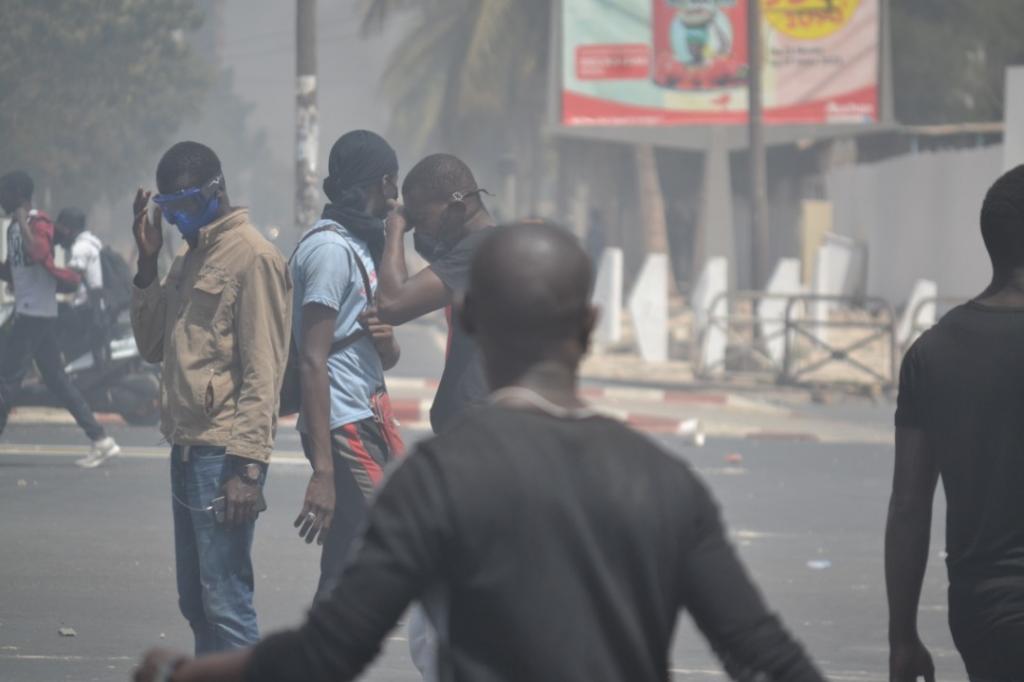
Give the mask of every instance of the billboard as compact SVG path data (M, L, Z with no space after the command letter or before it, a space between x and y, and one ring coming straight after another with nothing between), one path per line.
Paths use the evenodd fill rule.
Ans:
M646 126L740 124L747 122L747 84L749 72L747 0L562 0L562 124L569 126ZM879 61L879 0L762 0L763 96L765 122L771 124L869 123L878 121Z

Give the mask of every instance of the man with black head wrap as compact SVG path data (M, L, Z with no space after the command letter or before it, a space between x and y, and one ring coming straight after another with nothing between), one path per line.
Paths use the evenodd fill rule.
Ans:
M324 190L329 199L320 220L303 235L289 262L294 285L293 334L298 351L301 386L301 407L298 425L305 454L314 468L296 526L306 541L324 544L317 600L330 594L352 542L366 517L367 501L389 460L401 454L401 442L389 427L383 372L396 364L400 351L391 327L378 321L374 305L377 267L384 249L384 218L397 195L398 158L389 144L374 132L357 130L341 136L332 148Z

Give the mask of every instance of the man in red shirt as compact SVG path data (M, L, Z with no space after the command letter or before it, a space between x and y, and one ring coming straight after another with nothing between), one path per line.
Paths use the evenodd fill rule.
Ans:
M0 178L0 207L13 218L7 232L7 259L0 267L0 278L11 283L15 294L15 313L14 326L0 364L0 434L4 428L26 373L34 359L46 385L60 400L92 442L92 453L77 462L79 466L92 469L120 452L120 448L96 420L89 406L65 373L56 333L57 309L56 293L77 291L82 277L73 270L57 267L54 261L54 225L46 214L31 207L34 184L24 171L14 171Z

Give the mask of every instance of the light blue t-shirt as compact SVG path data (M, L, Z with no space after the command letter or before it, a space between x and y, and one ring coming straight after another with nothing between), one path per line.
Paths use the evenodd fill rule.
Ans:
M369 250L362 241L333 230L324 230L306 239L299 246L292 259L290 267L293 284L293 331L296 344L301 344L302 306L317 303L338 311L334 334L335 341L345 338L360 329L358 317L368 306L372 295L367 295L363 278L353 258L361 259L370 278L371 287L376 291L377 277ZM380 358L370 337L366 336L329 356L327 365L330 385L330 429L372 417L371 397L385 382ZM322 220L309 229L314 230L325 225L338 223ZM300 412L297 429L304 432L304 419Z

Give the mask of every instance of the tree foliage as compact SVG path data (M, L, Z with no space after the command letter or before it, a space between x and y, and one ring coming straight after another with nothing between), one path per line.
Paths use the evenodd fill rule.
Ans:
M24 168L35 176L38 185L52 189L55 201L88 204L99 195L117 196L142 173L153 174L148 165L186 118L195 114L208 80L204 66L189 50L187 35L199 27L203 17L191 0L0 0L0 155L0 169Z
M550 3L542 0L364 0L364 31L373 33L402 12L419 12L419 18L391 56L380 87L396 106L392 124L418 149L433 137L449 148L465 147L468 140L485 136L500 136L524 127L539 128L547 69Z
M897 117L901 122L916 124L1003 120L1005 68L1009 65L1024 63L1024 43L1020 39L1024 26L1024 0L891 0L895 103Z

